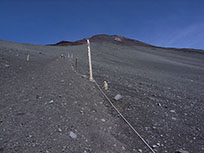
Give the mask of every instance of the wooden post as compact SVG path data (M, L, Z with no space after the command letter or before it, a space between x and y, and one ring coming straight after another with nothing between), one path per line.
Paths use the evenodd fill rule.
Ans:
M78 65L77 61L78 62L76 57L75 62L75 69L77 72L77 63Z
M104 90L108 90L108 84L105 80L104 83Z
M88 48L88 53L89 67L89 71L90 75L89 80L92 81L93 81L92 69L91 56L90 46L90 42L88 38L87 40Z
M31 60L30 59L30 55L28 53L27 57L27 61Z

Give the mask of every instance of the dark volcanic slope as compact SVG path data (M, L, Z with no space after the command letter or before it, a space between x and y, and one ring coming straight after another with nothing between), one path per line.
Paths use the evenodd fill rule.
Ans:
M112 35L100 34L98 35L92 36L92 37L88 39L93 43L104 43L106 42L119 45L126 46L136 46L149 47L159 49L172 50L188 52L196 52L202 54L204 54L203 50L196 49L184 48L168 48L160 47L148 44L137 40L131 39L122 36L116 35ZM51 44L50 46L70 46L86 44L86 39L81 39L83 40L73 41L75 42L67 41L61 41L55 44Z
M135 45L142 46L157 47L155 46L154 46L144 43L140 41L135 40L123 37L124 36L113 35L99 34L101 35L96 35L90 38L89 37L90 41L95 42L101 43L106 42L112 43L120 45L126 45L131 46ZM81 39L83 40L73 41L75 42L65 41L61 41L55 44L52 45L55 46L62 46L79 45L86 44L86 39Z
M140 140L121 119L102 96L95 86L84 78L81 78L73 72L70 66L70 61L75 62L75 58L78 58L78 71L83 74L88 75L87 49L84 39L82 43L74 44L67 46L38 46L12 43L0 41L0 94L1 99L0 104L0 152L150 152ZM204 97L204 55L202 51L169 49L161 48L148 45L118 36L102 36L91 37L91 43L93 70L95 80L102 86L105 79L109 84L109 90L105 92L111 99L118 93L124 97L121 100L113 102L117 107L138 131L157 152L176 152L176 150L185 150L189 152L201 153L204 152L204 105L203 101ZM68 56L68 52L73 55L73 59L63 58L58 57L62 54ZM77 136L76 140L69 136L70 132L74 132ZM31 60L26 63L26 57L28 53L31 55Z
M0 130L0 152L10 153L11 152L15 153L23 152L27 153L36 152L100 152L132 152L126 146L126 144L119 141L115 136L120 131L121 137L126 137L122 132L121 127L126 127L126 125L123 126L120 120L111 116L105 106L106 103L101 95L94 85L84 78L80 78L71 68L70 61L68 58L60 58L60 54L67 53L67 49L52 47L37 46L18 44L0 41L0 61L1 65L0 70ZM30 61L26 62L26 56L29 51L30 56Z
M92 57L94 78L102 85L104 80L108 81L110 89L107 93L109 97L113 97L118 93L124 96L123 99L115 104L139 132L158 152L174 152L179 149L188 150L186 151L200 153L204 152L204 100L204 57L203 53L195 52L183 51L172 49L157 48L153 47L119 45L112 43L106 42L101 43L97 42L91 42ZM78 59L78 68L81 73L88 74L87 55L87 45L78 45L80 46L68 47ZM132 144L128 144L129 149L137 145L136 141ZM134 140L138 140L137 136L133 135Z

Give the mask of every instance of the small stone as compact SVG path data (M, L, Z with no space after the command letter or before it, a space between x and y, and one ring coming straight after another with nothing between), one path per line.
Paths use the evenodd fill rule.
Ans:
M122 98L122 95L118 94L114 97L114 100L118 101L119 100Z
M142 149L138 149L139 152L142 153Z
M32 146L35 147L37 145L34 143L32 143Z
M148 131L149 129L149 127L145 127L145 130Z
M5 67L9 67L11 65L5 64Z
M102 122L105 122L105 119L101 119Z
M172 120L176 120L176 118L174 117L172 117Z
M64 146L63 146L62 151L66 151L64 150L68 147Z
M80 112L83 116L84 112L84 111L80 110Z
M54 100L50 100L49 102L50 104L54 102Z
M158 146L156 145L151 146L154 148L155 148Z
M157 103L158 106L161 106L161 103Z
M91 111L95 113L97 111L94 109Z
M74 139L78 138L77 137L77 136L74 132L70 131L69 136Z
M189 152L182 149L180 149L175 152L176 153L189 153Z
M62 132L62 129L60 128L57 129L59 130L57 131Z
M175 113L175 110L170 110L171 113Z

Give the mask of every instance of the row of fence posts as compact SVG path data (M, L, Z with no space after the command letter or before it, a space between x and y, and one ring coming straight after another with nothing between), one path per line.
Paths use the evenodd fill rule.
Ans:
M93 76L92 68L91 53L90 42L88 38L87 40L88 53L88 57L89 71L89 79L92 83L94 81ZM74 67L76 72L78 69L78 58L75 58L75 62ZM108 85L107 81L104 81L104 90L108 90ZM74 59L73 58L73 54L72 52L70 56L70 54L68 51L68 58Z
M87 39L88 51L88 56L89 70L89 80L93 82L93 76L92 69L91 54L90 43L89 39ZM76 57L75 62L75 69L77 72L78 66L78 60ZM27 56L26 61L29 61L30 60L30 56L28 52L27 51ZM73 53L70 55L68 51L68 58L74 59L73 58ZM105 84L107 88L107 82L104 82L104 87L106 90L105 86ZM62 58L62 55L61 56ZM63 56L64 58L64 55Z
M112 105L113 106L114 106L114 108L119 114L123 119L130 127L139 137L151 151L151 152L156 153L153 149L140 135L134 128L127 120L112 103L108 97L106 95L106 97L108 100ZM89 39L87 39L88 51L88 55L89 71L89 80L92 82L94 82L93 78L92 69L91 54L90 43ZM107 81L104 81L104 90L108 90L108 85ZM76 57L75 62L75 70L77 71L78 60ZM121 96L119 93L118 95L116 95L114 99L116 100L122 97ZM73 54L71 54L71 58L73 59ZM68 56L70 59L70 55L68 52ZM97 82L95 82L97 86L98 86ZM103 94L105 95L104 91Z

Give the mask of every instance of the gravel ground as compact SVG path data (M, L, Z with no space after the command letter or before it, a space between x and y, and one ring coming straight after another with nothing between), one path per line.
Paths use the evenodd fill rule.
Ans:
M78 62L77 67L78 72L88 76L87 45L67 46L43 46L12 43L4 41L0 41L0 95L1 99L0 104L0 152L82 152L150 152L137 136L125 123L111 107L98 90L94 84L76 74L71 67L75 62L76 57ZM93 71L94 79L103 87L103 81L107 81L109 86L109 90L104 92L112 99L115 95L120 94L123 96L119 101L113 101L116 106L133 126L150 145L157 152L167 152L186 151L190 153L200 153L204 152L204 106L203 102L204 96L204 54L201 53L180 51L172 49L153 48L146 46L128 46L105 42L101 43L91 43ZM68 54L73 55L73 59L67 57ZM26 61L28 53L30 56L30 60Z
M157 48L137 46L121 46L106 42L102 43L91 43L93 70L94 77L102 87L103 85L103 81L107 81L109 85L109 89L106 93L111 98L120 93L124 97L118 101L113 102L129 121L156 151L161 153L168 152L185 151L195 153L200 153L204 152L204 100L204 53L196 52L181 51L173 49ZM70 48L78 60L78 65L79 72L88 75L87 54L86 45L81 45ZM137 145L138 137L133 133L133 143L128 143L128 148L133 148L137 146L144 152L149 152L143 148L145 147Z
M89 152L133 152L127 148L126 143L119 141L116 136L117 135L123 138L127 137L121 128L127 128L121 120L117 117L113 117L109 112L106 102L101 94L96 88L94 84L90 82L85 78L82 78L75 73L71 67L71 63L68 58L60 57L60 54L67 53L67 49L58 49L55 47L26 45L10 43L2 41L0 45L1 64L0 83L0 95L1 99L0 104L0 152L11 153L28 152L26 153L37 152L43 152L47 153L60 152L80 152L84 153ZM31 56L29 61L26 61L28 51Z

